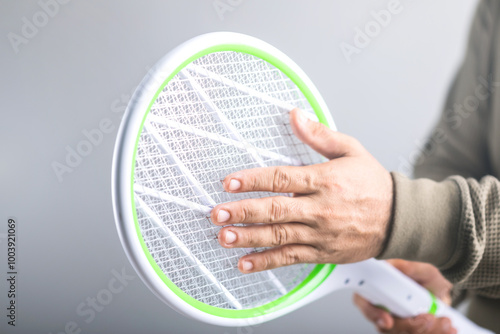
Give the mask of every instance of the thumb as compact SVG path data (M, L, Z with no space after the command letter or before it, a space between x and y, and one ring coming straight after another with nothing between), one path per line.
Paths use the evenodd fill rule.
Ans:
M326 126L320 123L309 120L303 111L295 107L290 113L290 123L293 131L296 137L316 151L329 159L339 158L339 157L351 155L359 151L361 145L352 137L330 129Z

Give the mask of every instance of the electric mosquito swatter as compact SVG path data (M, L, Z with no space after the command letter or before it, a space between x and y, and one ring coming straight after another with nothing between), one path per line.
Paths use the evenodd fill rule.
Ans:
M271 193L252 193L230 194L224 192L220 181L228 174L247 168L284 165L305 165L323 162L324 158L294 137L289 122L289 111L296 107L301 108L310 118L336 128L323 98L303 71L283 53L260 40L244 35L224 32L207 34L189 40L165 56L148 74L134 93L121 125L114 154L112 191L115 217L122 244L133 266L146 285L163 301L184 315L212 324L226 326L244 326L270 320L290 312L335 290L348 288L355 290L373 303L387 308L395 315L406 317L428 312L448 316L460 333L488 333L439 301L430 293L389 265L373 259L350 265L320 264L301 264L250 274L242 274L237 268L238 259L244 255L261 249L222 248L216 238L219 227L211 223L207 217L214 206L223 202L278 195Z

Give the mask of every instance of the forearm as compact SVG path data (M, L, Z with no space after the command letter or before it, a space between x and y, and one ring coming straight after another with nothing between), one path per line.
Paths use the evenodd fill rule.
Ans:
M492 295L500 297L500 242L499 238L500 224L500 182L492 177L485 177L479 181L456 176L437 182L426 179L410 180L403 176L393 173L395 193L393 218L386 246L378 258L402 258L407 260L428 262L438 267L448 279L462 288L473 289L498 289Z
M471 178L451 177L459 185L461 197L461 218L455 257L450 260L449 266L443 269L443 274L451 279L460 289L480 289L477 293L487 296L496 298L500 297L500 183L498 179L491 176L485 176L478 181Z

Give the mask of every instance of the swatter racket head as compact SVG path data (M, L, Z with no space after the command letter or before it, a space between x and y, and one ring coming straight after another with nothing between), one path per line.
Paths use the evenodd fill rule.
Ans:
M287 313L321 295L321 285L334 269L334 265L301 264L259 273L243 274L235 267L239 258L253 249L223 249L216 239L218 228L206 218L212 207L220 203L246 198L256 198L275 195L268 193L228 194L223 191L220 181L228 174L238 170L266 166L312 164L322 162L323 158L295 138L289 124L288 114L292 107L300 107L309 117L335 128L326 104L313 84L297 65L279 50L255 38L235 33L212 33L193 38L172 51L152 68L136 90L125 113L116 142L113 164L112 190L115 219L122 244L133 266L146 285L162 300L179 312L204 322L226 326L241 326L263 322Z

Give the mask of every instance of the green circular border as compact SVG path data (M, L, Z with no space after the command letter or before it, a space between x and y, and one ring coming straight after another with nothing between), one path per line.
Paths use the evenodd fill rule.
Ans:
M143 250L150 264L160 278L167 286L172 291L179 297L187 303L201 311L216 316L228 318L251 318L260 316L280 310L295 303L303 298L316 289L331 273L335 269L335 264L318 264L303 281L287 294L273 301L255 308L236 310L220 308L205 304L192 297L183 291L166 276L156 262L150 253L145 243L140 231L134 197L134 178L136 155L139 141L146 118L158 96L171 79L181 71L186 66L195 60L208 54L216 52L227 51L239 52L249 54L261 58L276 67L288 76L299 88L304 95L315 112L320 122L328 126L328 122L319 104L314 95L299 76L283 62L274 56L260 49L246 45L234 44L222 44L207 48L193 55L187 59L170 74L156 92L146 111L141 123L135 144L132 162L131 185L130 183L132 208L136 232Z

